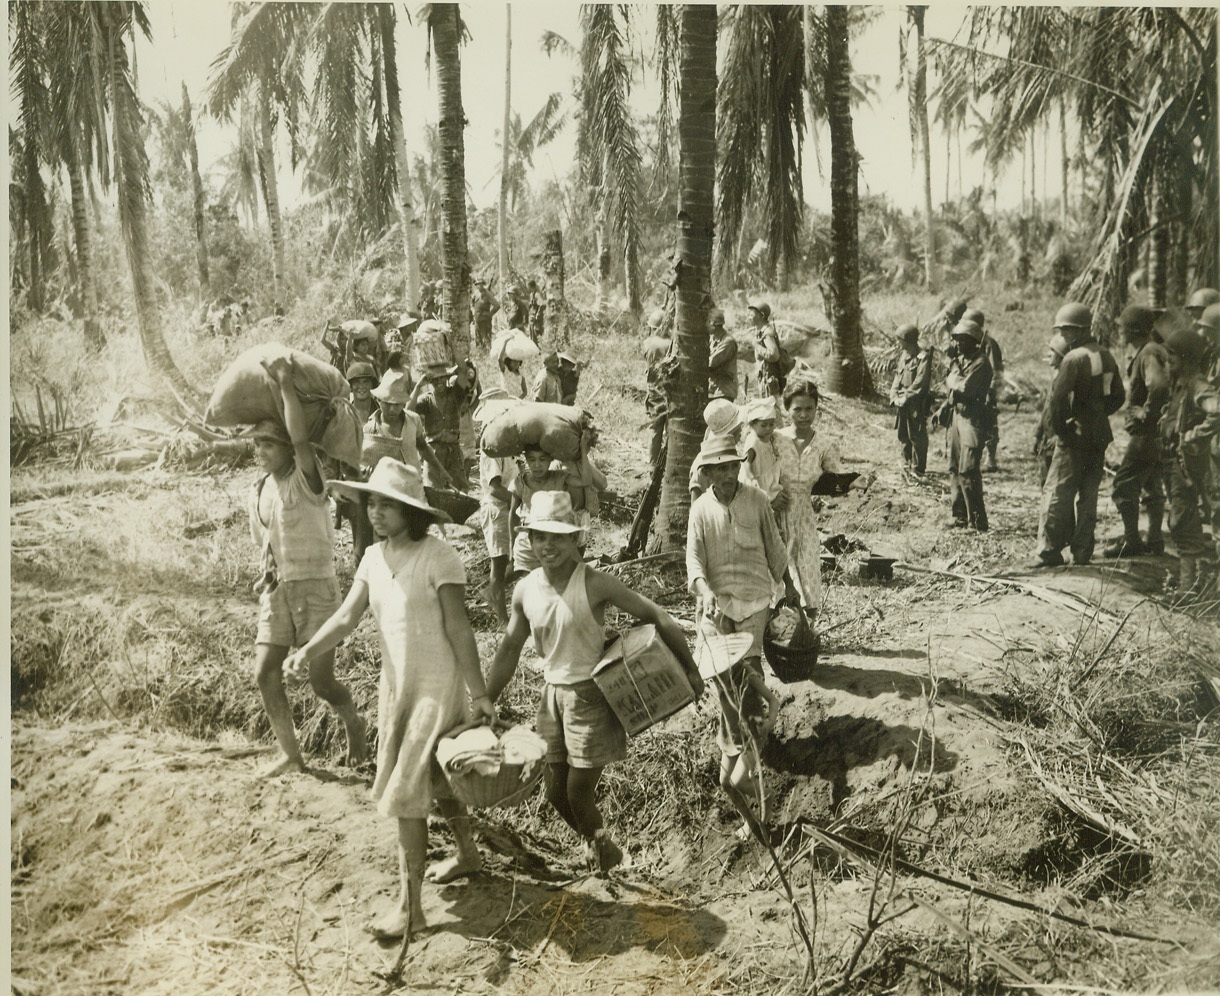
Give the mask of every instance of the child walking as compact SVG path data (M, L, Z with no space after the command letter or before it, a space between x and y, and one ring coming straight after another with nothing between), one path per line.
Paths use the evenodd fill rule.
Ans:
M626 758L626 732L591 677L604 649L604 613L608 604L654 626L685 669L697 697L704 686L681 629L662 607L624 586L618 579L583 564L579 551L581 529L569 495L558 490L534 493L527 522L532 547L541 565L515 586L508 625L488 676L487 690L494 703L515 673L526 638L531 636L546 680L536 719L538 732L547 743L547 797L564 821L583 839L590 864L603 873L622 862L622 850L606 831L596 800L596 788L606 765Z
M309 438L305 416L292 377L292 362L282 356L264 364L281 392L286 426L271 418L258 422L248 433L254 444L255 458L262 472L251 493L248 509L252 537L260 552L260 608L256 634L255 675L268 719L284 757L265 772L269 776L306 770L294 729L283 681L283 663L291 648L307 642L339 603L339 587L333 563L334 536L320 465ZM309 681L313 691L337 712L347 732L347 763L355 766L366 759L366 729L346 686L334 679L332 655L320 655L309 669Z
M457 855L427 869L428 879L443 883L479 870L482 864L464 807L452 796L434 761L435 744L444 733L465 721L469 710L477 720L494 721L495 715L479 665L476 641L465 610L465 571L461 559L446 542L427 532L431 523L448 521L448 516L426 503L419 471L391 458L382 458L367 483L329 482L338 490L367 494L368 514L380 542L369 547L343 604L288 662L293 675L302 671L315 659L332 655L335 647L354 631L365 610L371 607L381 638L382 668L379 691L377 771L371 793L380 814L397 820L401 890L397 906L371 925L376 937L387 940L426 928L421 896L427 845L427 817L434 798L454 833Z

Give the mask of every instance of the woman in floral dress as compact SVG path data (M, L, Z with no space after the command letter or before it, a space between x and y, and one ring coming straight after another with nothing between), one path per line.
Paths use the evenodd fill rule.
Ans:
M820 397L816 384L806 379L790 380L782 394L783 405L790 421L789 425L776 431L774 438L778 449L781 482L788 500L782 509L777 509L778 524L787 544L790 571L804 611L811 619L816 617L821 603L820 568L821 546L811 502L811 487L825 472L842 473L839 450L835 442L817 434L815 428Z

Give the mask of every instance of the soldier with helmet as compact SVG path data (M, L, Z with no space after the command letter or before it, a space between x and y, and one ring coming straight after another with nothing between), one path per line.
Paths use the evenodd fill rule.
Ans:
M1119 331L1132 353L1128 365L1126 424L1129 440L1114 482L1112 497L1123 523L1123 536L1107 545L1102 552L1105 557L1135 556L1146 553L1157 555L1164 553L1162 526L1165 503L1158 423L1169 397L1168 356L1153 327L1157 313L1143 306L1129 304L1120 314L1117 321ZM1142 501L1148 516L1147 541L1142 540L1139 531L1139 507Z
M987 404L987 419L985 447L987 455L987 462L985 468L989 473L998 470L997 457L998 439L998 388L1003 371L1003 360L1002 351L998 342L986 329L984 312L976 308L967 308L961 319L975 322L984 333L982 349L992 368L993 374Z
M1206 584L1207 568L1211 553L1204 534L1199 508L1203 488L1216 469L1215 451L1220 433L1220 391L1203 376L1204 344L1195 330L1179 329L1170 336L1166 344L1172 386L1168 405L1160 424L1164 455L1165 484L1168 492L1170 533L1179 556L1178 599L1189 602L1201 595Z
M736 402L738 391L737 363L738 349L737 340L726 333L724 312L719 308L712 308L709 313L708 400L723 398Z
M992 369L982 349L983 331L975 322L962 320L951 330L954 343L946 385L947 394L946 409L952 413L949 433L950 455L950 494L954 528L970 528L978 532L986 532L989 527L982 488L981 457L985 440L987 400L992 380Z
M918 328L913 324L903 324L896 332L902 350L890 392L890 402L896 409L895 424L906 468L921 477L926 471L928 440L927 423L932 371L932 349L920 349Z
M1205 343L1205 364L1203 371L1213 385L1220 388L1220 300L1209 305L1195 318L1194 325L1195 330Z
M1205 309L1220 302L1220 292L1212 288L1200 288L1193 292L1185 307L1193 323L1197 324Z
M756 373L760 397L772 396L778 402L785 386L789 367L785 360L785 354L779 343L777 331L772 321L772 312L769 303L757 298L750 298L747 303L755 341Z
M1038 538L1038 558L1032 567L1050 567L1064 565L1063 549L1070 546L1073 562L1078 565L1088 564L1094 551L1097 500L1104 469L1104 453L1113 436L1108 418L1123 405L1126 394L1118 366L1112 354L1094 340L1091 329L1092 313L1084 304L1068 303L1058 310L1053 327L1066 339L1069 349L1057 372L1049 402L1050 426L1055 436L1055 449L1043 492Z

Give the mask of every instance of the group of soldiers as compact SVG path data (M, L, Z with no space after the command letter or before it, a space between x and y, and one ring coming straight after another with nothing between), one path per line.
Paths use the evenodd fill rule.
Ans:
M1124 407L1128 441L1114 480L1112 499L1123 523L1123 534L1101 550L1106 558L1164 554L1163 523L1168 499L1169 533L1179 555L1178 598L1184 602L1198 601L1208 587L1220 556L1220 291L1196 290L1184 308L1191 324L1175 323L1169 314L1131 304L1118 316L1117 327L1128 354L1126 383L1114 355L1094 338L1091 311L1081 303L1067 302L1056 313L1045 359L1055 372L1035 438L1042 488L1035 569L1066 565L1065 549L1074 565L1088 564L1094 555L1097 509L1106 449L1114 438L1109 419ZM905 464L916 476L926 473L929 415L948 431L952 527L988 531L982 471L995 469L998 437L997 387L1003 367L999 345L985 330L984 315L960 302L946 311L951 337L941 406L933 413L934 348L920 346L918 327L906 324L896 331L902 350L890 393ZM1140 504L1147 516L1146 534L1139 533Z

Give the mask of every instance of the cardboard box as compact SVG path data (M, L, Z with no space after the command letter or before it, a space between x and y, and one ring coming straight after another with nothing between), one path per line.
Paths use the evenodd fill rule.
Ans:
M632 628L623 633L607 650L593 672L593 678L629 735L635 735L680 710L694 700L693 692L682 666L658 634L655 626L649 624Z

